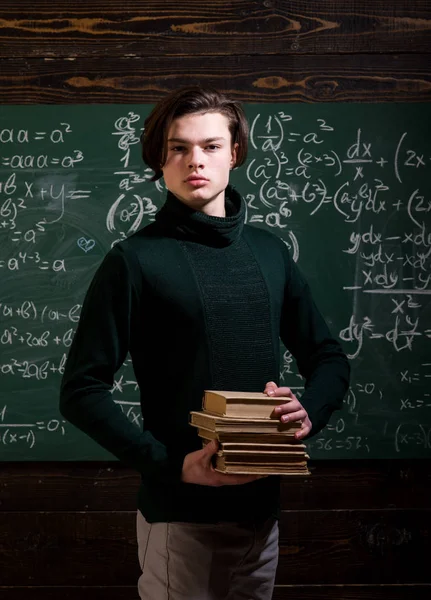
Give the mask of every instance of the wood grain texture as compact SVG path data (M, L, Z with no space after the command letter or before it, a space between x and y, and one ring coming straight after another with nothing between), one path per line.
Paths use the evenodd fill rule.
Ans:
M429 556L431 552L431 509L411 510L393 510L382 511L365 510L315 511L282 511L280 523L280 556L276 582L281 585L320 584L354 584L427 583L429 579ZM0 571L2 575L2 585L94 585L129 585L136 580L139 571L135 538L136 512L102 512L4 512L0 514Z
M431 585L416 585L353 585L325 586L321 585L281 586L276 586L272 600L284 600L288 599L305 600L429 600L431 593ZM70 587L6 587L0 586L0 597L5 600L137 600L136 585L125 586L99 587L94 586Z
M242 101L253 102L423 102L431 100L431 75L428 55L419 55L323 56L225 57L221 63L218 57L207 57L204 62L200 57L154 57L146 59L117 59L113 58L80 60L13 59L0 61L0 104L75 103L153 103L181 85L194 84L212 85Z
M422 585L418 584L410 585L386 585L340 585L336 586L326 585L314 585L276 586L274 592L272 600L290 600L293 598L296 600L429 600L431 593L431 585Z
M431 461L385 460L373 460L341 461L328 460L324 461L310 461L311 476L294 480L282 479L282 508L293 510L383 509L390 508L421 509L430 508L431 480ZM136 473L117 462L83 463L19 463L2 463L0 473L0 511L134 511L137 504L136 495L140 477Z
M189 0L186 5L170 0L130 0L126 3L117 1L105 2L99 0L72 2L60 0L54 4L49 0L3 0L0 21L0 57L25 57L48 56L58 57L109 56L153 56L155 48L164 56L192 55L209 56L294 54L301 53L318 54L327 53L430 52L431 10L429 2L417 0L409 2L379 3L372 0L312 0L308 1L268 0L257 1L237 0Z
M431 544L429 537L431 526L431 509L423 510L400 511L395 509L382 511L365 510L347 511L342 510L320 511L283 511L280 523L280 557L277 578L277 584L331 584L410 583L429 582L428 557L431 551Z

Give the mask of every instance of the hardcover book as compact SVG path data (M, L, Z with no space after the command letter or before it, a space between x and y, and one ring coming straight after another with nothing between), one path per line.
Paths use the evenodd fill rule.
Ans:
M205 390L203 400L203 410L217 415L229 417L239 417L274 418L274 408L279 405L291 401L291 398L286 396L280 397L271 397L263 393L257 392L239 392L225 391Z

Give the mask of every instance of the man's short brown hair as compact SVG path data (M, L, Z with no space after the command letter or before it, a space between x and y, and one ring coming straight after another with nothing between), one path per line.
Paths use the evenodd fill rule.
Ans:
M212 88L196 86L188 86L180 89L170 94L157 103L144 123L144 131L141 136L142 150L142 156L145 163L156 172L151 181L156 181L162 177L162 168L166 160L167 152L167 136L173 120L188 114L221 113L228 118L232 144L238 143L237 157L235 167L244 164L247 154L247 146L249 129L246 117L240 103L230 99L224 94Z

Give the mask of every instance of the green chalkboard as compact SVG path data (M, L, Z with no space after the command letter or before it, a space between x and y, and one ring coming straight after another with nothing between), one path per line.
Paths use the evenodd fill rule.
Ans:
M431 191L430 104L266 104L245 106L251 124L250 149L246 165L232 174L232 181L247 201L247 222L274 232L285 241L308 278L316 299L331 328L351 358L352 381L343 412L336 413L326 430L308 443L311 458L431 457L431 302ZM61 372L77 323L84 294L98 265L112 245L150 222L166 197L162 182L150 183L152 173L141 163L138 139L150 105L80 105L72 106L0 106L0 456L1 460L95 460L113 458L61 418L57 406ZM112 397L139 426L138 390L129 360L116 377ZM291 356L282 349L282 380L300 395L303 384Z

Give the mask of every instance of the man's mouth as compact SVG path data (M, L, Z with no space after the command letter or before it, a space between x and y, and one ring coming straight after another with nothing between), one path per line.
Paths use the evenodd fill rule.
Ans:
M208 179L202 176L198 175L189 175L191 176L187 177L186 182L201 181L208 181Z

